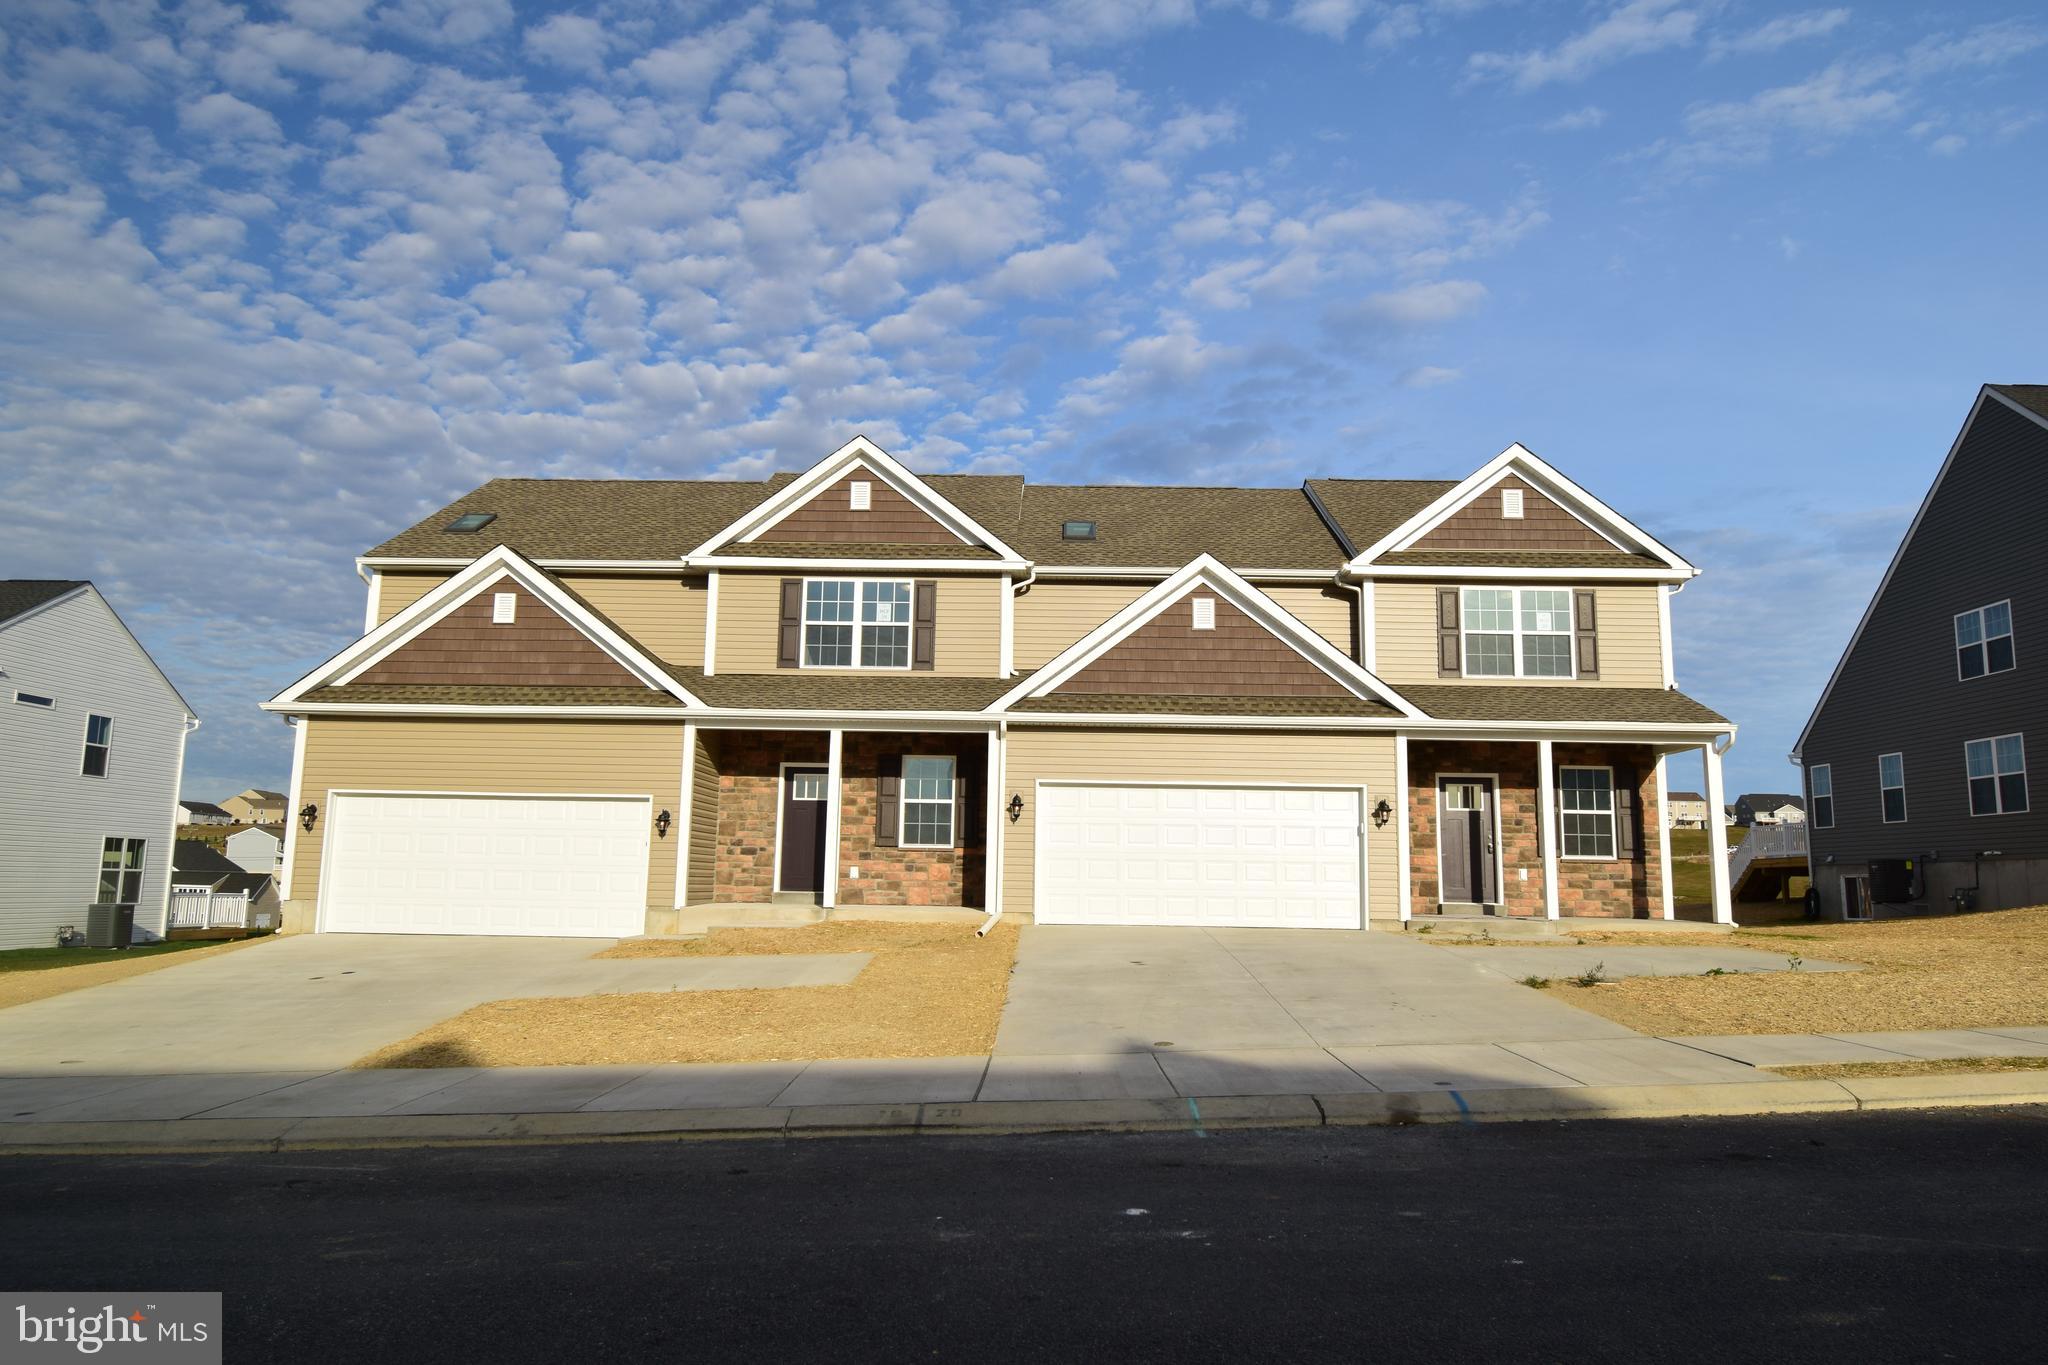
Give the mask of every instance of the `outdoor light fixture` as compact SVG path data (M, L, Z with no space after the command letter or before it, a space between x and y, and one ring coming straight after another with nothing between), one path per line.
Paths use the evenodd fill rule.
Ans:
M312 832L319 810L315 804L309 803L299 812L302 828L308 832Z
M1021 795L1014 792L1006 807L1010 821L1014 823L1020 819L1024 804Z
M1376 805L1371 813L1377 828L1384 828L1391 816L1392 809L1389 803L1385 798L1381 798Z
M660 837L665 838L672 821L670 810L663 809L656 816L654 821L657 832Z

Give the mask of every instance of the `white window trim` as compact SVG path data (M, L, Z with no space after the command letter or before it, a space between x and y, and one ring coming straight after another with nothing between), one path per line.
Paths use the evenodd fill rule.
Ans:
M1565 772L1579 770L1602 771L1607 774L1609 853L1605 855L1593 854L1570 854L1564 852L1566 836L1563 819L1567 814L1598 815L1598 811L1566 811L1563 804L1564 790L1562 783L1558 783L1557 836L1558 857L1563 861L1612 862L1620 860L1617 787L1612 766L1597 764L1558 764L1556 771L1560 780Z
M1832 780L1831 763L1810 765L1807 771L1807 796L1809 804L1808 817L1814 829L1834 829L1834 794L1832 790ZM1818 819L1818 802L1821 798L1828 801L1829 819L1824 823ZM1815 779L1820 774L1826 774L1827 791L1823 794L1818 790Z
M2031 783L2027 780L2027 770L2023 731L1996 736L1965 740L1965 799L1970 808L1971 818L1990 818L2011 814L2023 814L2031 812ZM1969 784L1974 780L1970 774L1968 761L1970 745L1979 743L1991 745L1994 810L1978 812L1969 798ZM2016 774L2026 782L2027 807L2008 811L2004 804L2004 794L1998 779ZM2005 739L2018 740L2020 747L2020 767L2009 772L1998 767L1998 743Z
M111 774L112 740L115 718L97 713L88 713L84 725L79 762L80 776L94 780L107 780ZM85 764L86 757L95 746L90 738L94 718L106 720L107 726L107 741L98 746L106 751L105 770L97 775L87 772Z
M1459 643L1461 676L1468 679L1488 680L1510 678L1543 681L1568 681L1577 679L1576 596L1573 588L1541 588L1512 585L1461 585L1457 590L1459 594ZM1566 599L1565 613L1568 625L1564 632L1523 631L1521 594L1530 591L1563 592ZM1464 595L1469 591L1504 591L1512 594L1511 631L1472 631ZM1474 633L1493 635L1511 633L1515 671L1505 674L1471 672L1469 640ZM1531 674L1523 671L1524 657L1522 645L1524 637L1553 637L1562 634L1568 642L1566 661L1570 670L1564 674Z
M798 661L799 669L830 671L871 671L910 672L915 659L916 589L915 579L890 577L857 577L834 575L823 575L803 578ZM907 588L910 617L903 623L909 631L904 663L900 665L867 665L860 663L863 625L860 619L861 585L878 583ZM851 624L854 633L848 664L819 664L808 662L808 628L812 623L808 617L809 598L808 589L813 582L850 583L854 585L854 618L851 623L820 621L819 625Z
M108 869L105 860L107 842L114 841L121 844L121 853L125 859L127 844L141 844L141 852L135 869L137 896L135 903L139 908L141 894L147 878L149 839L131 836L103 836L94 878L94 890L95 902L117 904L128 903L117 900L112 902L98 902L101 883ZM117 898L120 890L120 879L127 874L125 867L115 869Z
M959 755L951 753L906 753L899 756L897 807L897 844L898 848L936 850L961 847L962 830L954 827L957 821L959 789L961 775ZM946 800L949 841L944 843L913 842L907 836L909 824L907 817L909 806L914 803L907 793L907 766L913 759L946 759L952 764L952 790ZM942 804L937 799L919 798L914 804L935 805Z
M1880 815L1882 823L1891 824L1908 823L1909 811L1906 794L1905 770L1902 750L1879 755L1878 762L1880 797ZM1902 813L1897 820L1890 819L1885 810L1884 795L1893 790L1900 792ZM1886 785L1884 778L1884 763L1887 758L1897 758L1899 766L1899 782L1895 787Z
M1961 655L1966 646L1958 642L1954 644L1957 678L1959 682L1970 682L2018 670L2016 628L2013 622L2011 599L2007 598L1985 604L1979 607L1955 614L1952 623L1952 640L1954 626L1966 617L1977 617L1979 633L1977 644L1984 651L1986 671L1974 678L1964 676L1961 663ZM1990 669L1989 644L1994 637L2013 640L2013 663L2010 668L1995 670ZM2003 605L2007 610L2008 628L2001 636L1993 637L1986 632L1983 614L1991 608Z

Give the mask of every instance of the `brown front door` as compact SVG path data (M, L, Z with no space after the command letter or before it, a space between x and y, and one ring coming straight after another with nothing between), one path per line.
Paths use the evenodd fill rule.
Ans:
M786 767L782 771L779 891L822 892L826 827L826 798L827 772L826 768Z
M1439 779L1438 798L1441 901L1448 904L1492 904L1497 902L1492 806L1495 793L1490 778L1445 776Z

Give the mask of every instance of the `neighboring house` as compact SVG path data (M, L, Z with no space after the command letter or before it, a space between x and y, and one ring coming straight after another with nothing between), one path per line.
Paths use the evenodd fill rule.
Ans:
M276 876L281 870L284 843L282 826L273 824L247 828L228 836L224 842L227 859L242 870Z
M212 845L199 840L179 839L174 843L172 886L177 887L211 887L224 876L243 873L243 869Z
M253 824L278 824L285 819L287 812L287 798L281 793L251 788L225 800L221 805L231 816L233 822Z
M1798 740L1792 760L1803 767L1810 800L1812 872L1825 915L1885 914L1887 907L1969 905L1996 909L2048 902L2048 798L2035 802L2028 762L2048 751L2048 543L2030 491L2048 465L2048 385L1988 385L1981 390Z
M1728 827L1734 827L1737 823L1735 807L1731 804L1722 806L1723 824Z
M138 941L162 936L186 735L198 723L190 707L90 582L0 579L0 948L53 946L62 927L86 930L89 906L100 900L133 903Z
M236 823L235 817L220 806L200 801L186 801L180 803L178 808L179 822L184 825L226 825Z
M1670 828L1705 829L1707 822L1708 804L1703 796L1696 792L1684 791L1671 791L1667 795L1668 824Z
M859 438L800 474L758 482L495 480L367 554L369 632L264 705L297 726L291 797L283 882L291 927L384 932L620 935L677 924L679 907L756 903L968 907L1056 923L1361 927L1445 912L1628 917L1670 913L1662 757L1692 755L1715 805L1731 723L1673 688L1668 596L1698 570L1520 445L1460 481L1314 479L1295 489L1042 486L1011 475L916 475ZM1728 918L1726 859L1715 858L1719 916Z
M1746 827L1759 825L1796 824L1805 821L1804 801L1797 795L1782 793L1747 793L1739 796L1733 807L1734 824Z
M246 871L210 844L194 840L176 840L171 888L175 907L181 893L211 893L215 896L241 895L246 909L237 923L243 927L276 927L280 910L275 876L268 871ZM188 927L220 927L215 917L194 916L199 921Z

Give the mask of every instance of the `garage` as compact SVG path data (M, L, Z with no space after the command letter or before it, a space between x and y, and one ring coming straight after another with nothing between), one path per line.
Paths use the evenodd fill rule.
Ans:
M1037 923L1067 924L1359 929L1364 926L1363 788L1043 781L1038 784L1038 833L1035 874Z
M643 797L334 793L327 812L327 849L319 928L331 932L616 937L644 932L648 882L650 799Z

